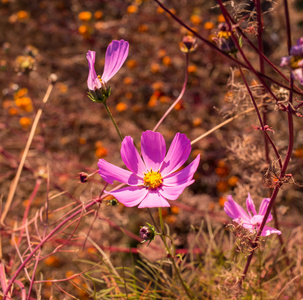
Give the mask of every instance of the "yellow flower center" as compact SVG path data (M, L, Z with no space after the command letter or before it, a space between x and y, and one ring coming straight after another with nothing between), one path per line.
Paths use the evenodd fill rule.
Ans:
M227 40L231 35L231 32L227 31L221 31L219 32L218 32L217 36L218 38L222 38Z
M145 173L144 174L144 186L150 189L154 189L159 187L163 183L163 179L159 171L155 172L151 169L149 172Z
M102 83L103 82L100 75L97 76L99 81Z
M300 68L299 63L302 59L302 57L298 57L294 56L295 57L291 57L290 64L291 68L293 69Z

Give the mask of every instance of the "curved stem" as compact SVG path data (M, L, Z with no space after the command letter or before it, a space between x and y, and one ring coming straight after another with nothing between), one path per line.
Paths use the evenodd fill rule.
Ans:
M162 208L160 207L158 208L159 212L159 219L160 223L161 231L162 232L160 236L163 242L170 259L173 265L175 271L183 287L183 288L187 295L189 299L196 299L195 295L193 295L193 294L187 285L184 281L180 273L180 271L175 262L174 257L166 241L166 237L163 220L162 215Z
M103 101L105 102L101 102L103 103L108 114L111 120L114 125L117 132L121 140L121 142L123 141L123 137L113 117L107 105L106 101Z
M187 52L186 54L186 66L185 77L182 89L178 97L166 112L162 117L154 128L153 131L156 131L163 121L172 110L175 106L182 98L186 89L186 87L188 79L188 68L189 56Z

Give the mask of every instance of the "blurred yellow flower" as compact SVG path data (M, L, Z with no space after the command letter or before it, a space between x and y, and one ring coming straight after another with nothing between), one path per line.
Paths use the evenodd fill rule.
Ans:
M35 61L35 60L32 56L26 55L28 56L18 56L15 61L17 71L24 72L28 73L29 72L34 69Z

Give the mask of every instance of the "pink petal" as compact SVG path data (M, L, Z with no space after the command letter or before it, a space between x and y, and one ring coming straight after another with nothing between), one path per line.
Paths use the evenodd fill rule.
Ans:
M88 77L87 82L88 89L93 91L97 89L101 88L101 83L98 78L94 67L95 61L95 56L96 52L94 51L90 51L90 49L86 55L86 57L88 61L89 69L89 73Z
M119 40L113 40L109 45L106 51L105 60L104 71L102 77L102 81L107 82L117 73L122 66L128 55L129 47L129 43L126 41L122 40L118 41Z
M270 227L265 225L261 235L264 236L269 236L271 234L277 233L279 236L281 233L281 231L277 230L278 229L272 228Z
M182 170L175 173L170 174L169 176L165 176L163 179L163 185L168 186L174 186L185 183L191 180L198 167L200 160L200 155L198 155L195 159L195 160L191 162L188 166L183 169Z
M151 168L154 171L158 171L160 168L161 164L163 161L165 156L166 150L165 140L161 134L157 132L153 132L148 130L148 131L143 132L141 138L141 148L143 159L148 170L149 172Z
M161 167L161 173L163 176L168 175L173 172L180 168L186 161L188 158L191 150L191 146L190 141L186 136L185 134L177 133L174 138L170 146L170 147Z
M248 214L251 217L255 215L257 215L257 214L254 203L249 193L248 194L248 198L246 199L246 203Z
M142 208L149 207L147 208L158 207L168 207L170 206L168 202L160 195L157 189L155 190L151 190L153 189L149 190L148 191L147 196L145 197L138 207L138 208Z
M270 198L264 198L261 203L260 207L259 208L259 215L260 215L264 216L265 214L270 201ZM273 219L273 217L271 213L270 213L267 219L266 223L272 221Z
M250 224L250 218L242 207L234 201L231 195L227 196L228 201L224 203L224 210L227 215L233 219L237 219L240 218L244 221L243 222ZM236 222L238 221L233 220Z
M98 163L99 171L99 173L104 180L110 184L112 184L114 180L131 185L139 185L143 184L143 180L141 179L135 174L127 170L123 169L105 161L106 160L100 159Z
M129 170L136 174L141 178L143 178L145 173L147 172L147 169L145 165L142 160L142 159L134 145L133 140L130 136L126 136L128 137L125 137L122 143L121 152L121 156L123 161Z
M180 185L170 186L166 186L162 185L158 190L160 194L161 195L165 198L169 199L170 200L176 200L184 190L187 186L191 185L194 181L195 180L190 180L192 181L188 181Z
M123 204L128 207L132 207L138 205L146 196L149 190L144 187L133 186L129 186L118 190L110 192L111 195L114 196L117 200Z

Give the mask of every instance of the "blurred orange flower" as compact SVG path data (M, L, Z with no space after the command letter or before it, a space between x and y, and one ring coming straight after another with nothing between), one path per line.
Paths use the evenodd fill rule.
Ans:
M98 20L102 18L103 14L102 11L99 10L94 13L94 18Z
M152 73L158 73L160 70L160 65L157 63L152 63L150 68Z
M197 69L197 66L195 65L189 65L188 68L188 73L196 73Z
M204 27L206 30L210 30L214 28L214 23L210 22L206 22L204 25Z
M78 15L78 19L81 21L86 22L90 21L92 17L92 13L88 11L82 11L84 12L80 12Z
M116 105L116 109L119 113L120 112L126 111L128 107L126 103L120 102Z
M29 13L27 11L21 10L17 12L17 18L20 22L21 21L25 20L29 18Z
M133 59L129 59L126 64L129 69L132 69L136 67L137 65L137 61Z
M132 14L137 12L138 11L138 7L135 5L131 5L127 7L127 13Z
M172 63L171 58L168 56L164 56L162 60L162 63L167 66L170 66Z
M192 24L197 25L201 24L202 20L202 17L198 15L195 14L190 17L190 22L191 20Z
M220 23L224 23L225 21L225 19L223 15L222 14L218 16L217 21Z
M19 124L20 124L22 128L26 129L31 125L32 121L30 118L26 117L21 117L19 120Z

